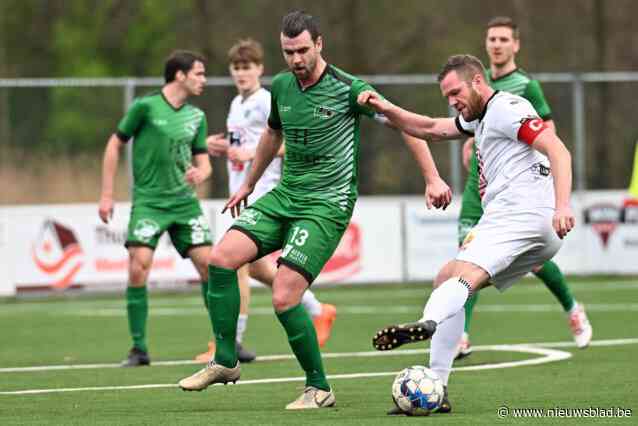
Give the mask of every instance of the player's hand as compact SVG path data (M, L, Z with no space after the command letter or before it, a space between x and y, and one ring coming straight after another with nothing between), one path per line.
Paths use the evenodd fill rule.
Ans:
M249 149L238 147L232 147L228 149L227 154L230 161L242 163L253 159L255 155L255 151Z
M201 171L196 167L191 166L186 170L185 175L185 180L190 184L194 186L198 185L205 180L205 177Z
M557 207L553 217L553 227L559 237L559 238L563 239L567 234L575 225L575 218L570 207L568 206L566 207Z
M99 208L98 210L99 216L103 223L109 223L109 222L113 215L114 207L114 203L112 197L101 196L99 204Z
M473 138L469 138L463 145L462 150L462 162L467 171L470 171L470 167L471 159L473 152L474 140Z
M230 209L231 215L234 218L238 217L241 213L242 203L243 201L243 207L246 208L248 204L248 197L253 191L255 187L248 186L247 184L243 184L236 193L231 196L225 205L222 211L222 214L226 212L226 210Z
M356 101L361 105L365 106L366 105L372 107L376 112L380 113L384 113L390 108L391 104L377 93L371 90L367 90L360 93Z
M426 190L425 195L427 208L431 209L432 207L446 209L451 202L452 198L452 192L449 186L442 179L437 177L431 180L426 186Z
M229 141L225 138L223 133L217 133L207 137L206 141L209 155L216 157L222 156L226 154L230 145Z

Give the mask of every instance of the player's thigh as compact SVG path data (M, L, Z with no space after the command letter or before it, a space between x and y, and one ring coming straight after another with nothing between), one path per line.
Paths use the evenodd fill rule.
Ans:
M128 227L127 236L125 247L147 247L154 250L155 249L162 234L171 224L172 218L165 214L166 212L160 209L153 208L152 206L134 204L131 210Z
M276 262L269 256L265 256L249 264L249 273L251 277L257 280L263 284L267 286L272 287L275 275L277 273L277 269Z
M238 229L231 228L211 250L208 259L208 263L215 266L228 269L238 269L256 258L258 251L257 246L252 238L244 232Z
M478 266L485 270L489 274L491 282L500 290L504 290L519 278L527 273L536 265L553 256L561 244L551 229L551 215L547 212L510 212L484 215L478 225L471 230L455 260L468 262Z
M188 257L190 258L202 281L206 281L208 278L208 260L212 246L208 245L202 246L192 246L188 251Z
M198 201L193 199L193 201L176 207L165 214L171 217L171 224L168 231L174 246L180 255L185 258L189 256L189 252L196 247L208 247L212 245L211 233L208 221L204 214Z
M282 253L278 261L279 265L283 264L305 276L309 285L313 282L336 249L347 226L347 223L341 223L321 218L302 218L291 222L286 234Z
M272 291L272 300L273 306L276 312L283 312L299 304L304 293L309 285L306 275L302 273L296 268L292 268L287 264L281 264L277 271L273 282Z

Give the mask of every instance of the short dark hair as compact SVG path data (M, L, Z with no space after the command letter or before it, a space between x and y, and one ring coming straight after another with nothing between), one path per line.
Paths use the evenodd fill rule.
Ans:
M229 64L244 63L254 63L258 65L263 64L263 59L264 55L262 47L258 42L250 38L241 39L230 48L228 52Z
M205 65L205 58L200 54L194 52L183 50L179 50L172 52L165 62L164 74L165 82L169 83L175 80L176 74L179 70L187 74L192 68L194 63L198 61Z
M498 16L491 19L486 26L486 30L495 27L509 27L512 31L512 35L515 40L518 40L520 36L518 25L514 21L512 18L505 16Z
M317 37L321 36L318 19L311 15L303 11L294 11L284 16L282 22L282 27L281 31L287 38L294 38L306 30L309 32L313 41L317 41Z
M470 81L474 75L478 74L485 75L485 69L481 61L474 56L467 54L461 54L455 55L449 57L438 77L439 84L450 72L455 71L466 81Z

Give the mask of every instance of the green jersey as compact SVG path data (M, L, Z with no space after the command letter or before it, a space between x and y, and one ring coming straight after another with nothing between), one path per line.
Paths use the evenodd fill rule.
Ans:
M363 90L373 90L370 85L328 64L318 81L313 85L302 89L292 72L282 72L273 79L271 91L271 110L268 122L271 129L282 129L286 147L282 177L277 188L296 202L315 207L325 206L334 211L338 217L346 213L350 218L357 196L357 182L361 115L374 116L373 110L357 104L357 97Z
M161 91L136 99L118 125L117 137L126 142L133 136L133 174L134 180L133 203L153 204L157 207L169 206L196 198L195 190L184 180L185 171L190 167L193 155L207 152L206 140L207 130L207 122L203 111L187 103L176 109L170 104Z
M487 72L486 77L488 84L494 89L508 92L523 97L529 101L543 120L547 120L551 119L551 111L538 81L531 78L527 73L518 68L513 71L496 79L492 78L490 70ZM462 205L460 215L460 219L468 219L477 220L482 216L483 212L478 187L478 169L476 155L474 150L471 160L467 179L462 198Z

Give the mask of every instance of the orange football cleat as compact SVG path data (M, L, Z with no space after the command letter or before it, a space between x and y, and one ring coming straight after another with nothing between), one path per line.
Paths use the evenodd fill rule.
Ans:
M199 363L205 364L209 362L214 356L216 347L215 342L214 340L208 342L208 351L200 354L195 357L195 361Z
M313 322L315 327L318 342L321 347L323 347L329 338L332 330L333 324L336 318L336 306L329 304L321 304L322 309L321 314L313 318Z

